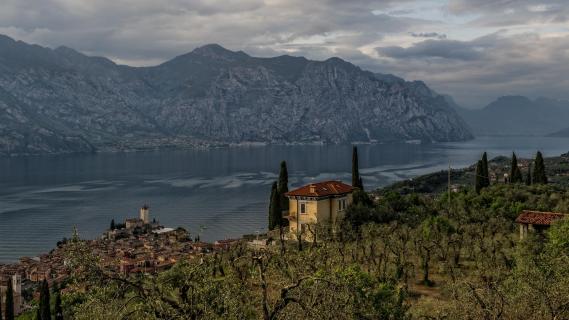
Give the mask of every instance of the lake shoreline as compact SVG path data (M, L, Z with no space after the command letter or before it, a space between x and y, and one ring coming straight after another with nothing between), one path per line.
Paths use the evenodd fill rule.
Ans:
M272 182L277 179L279 162L285 159L288 163L290 187L296 187L317 181L330 180L351 181L351 145L335 145L305 146L258 146L222 148L203 150L186 150L82 155L46 156L0 159L0 235L0 261L15 261L21 256L32 256L50 250L52 244L71 234L74 224L84 238L96 238L112 219L119 221L134 214L133 209L148 203L166 225L182 226L194 234L203 226L202 240L212 241L265 231L267 222L266 216ZM361 173L368 191L435 171L447 170L449 161L454 169L469 166L481 157L482 151L488 151L490 158L500 155L510 156L513 148L520 158L531 157L538 148L547 156L568 152L567 139L549 138L478 138L469 142L433 144L369 144L358 145Z

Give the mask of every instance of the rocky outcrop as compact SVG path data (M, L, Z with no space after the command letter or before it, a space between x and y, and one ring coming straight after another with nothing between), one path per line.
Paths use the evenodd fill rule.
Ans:
M89 57L65 47L54 50L24 43L0 36L0 141L0 154L30 154L154 148L249 142L276 143L335 143L399 141L404 140L445 141L465 140L472 137L461 119L442 97L431 90L422 82L406 82L392 75L372 74L336 57L321 61L311 61L301 57L282 56L273 58L254 58L242 52L229 51L218 45L207 45L155 67L137 68L117 65L105 58Z

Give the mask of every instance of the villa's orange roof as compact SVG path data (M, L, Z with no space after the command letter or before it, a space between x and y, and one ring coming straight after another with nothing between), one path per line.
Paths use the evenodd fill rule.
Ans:
M517 217L516 222L522 224L545 225L550 225L554 222L569 216L561 213L547 212L533 211L525 210Z
M284 194L289 197L293 196L316 197L323 197L350 193L355 189L349 185L339 181L324 181L303 186L298 188Z

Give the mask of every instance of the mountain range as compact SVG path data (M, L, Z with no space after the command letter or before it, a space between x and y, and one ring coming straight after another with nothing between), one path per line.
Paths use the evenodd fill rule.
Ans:
M151 149L171 147L190 147L251 142L266 143L328 143L383 142L411 140L434 141L455 141L471 139L472 135L464 122L443 97L430 89L421 81L407 82L397 76L372 73L338 58L316 61L286 55L270 58L257 58L240 51L230 51L216 44L206 45L157 66L137 67L118 65L106 58L88 56L66 47L51 49L18 41L0 35L0 155L9 155Z
M503 96L492 102L483 108L474 110L461 108L454 105L457 111L467 123L475 135L531 136L544 136L568 127L569 111L569 101L559 100L544 98L531 99L523 96ZM447 97L449 104L453 105L453 101ZM563 131L556 134L562 135Z
M569 137L569 127L564 129L563 129L552 133L547 136L554 137Z

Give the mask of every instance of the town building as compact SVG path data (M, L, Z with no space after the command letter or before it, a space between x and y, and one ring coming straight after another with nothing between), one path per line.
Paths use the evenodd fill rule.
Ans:
M129 218L125 220L125 225L126 229L130 229L141 228L144 226L144 221L138 218Z
M518 223L520 227L520 239L526 238L529 232L533 232L542 233L546 230L555 222L562 219L569 217L568 214L549 212L532 211L528 210L524 210L516 219L516 223Z
M326 224L331 226L335 226L337 222L344 214L346 209L352 202L353 187L340 181L326 181L322 182L309 184L285 193L285 195L289 200L289 210L285 218L289 220L289 233L296 235L306 233L307 225L316 224Z

